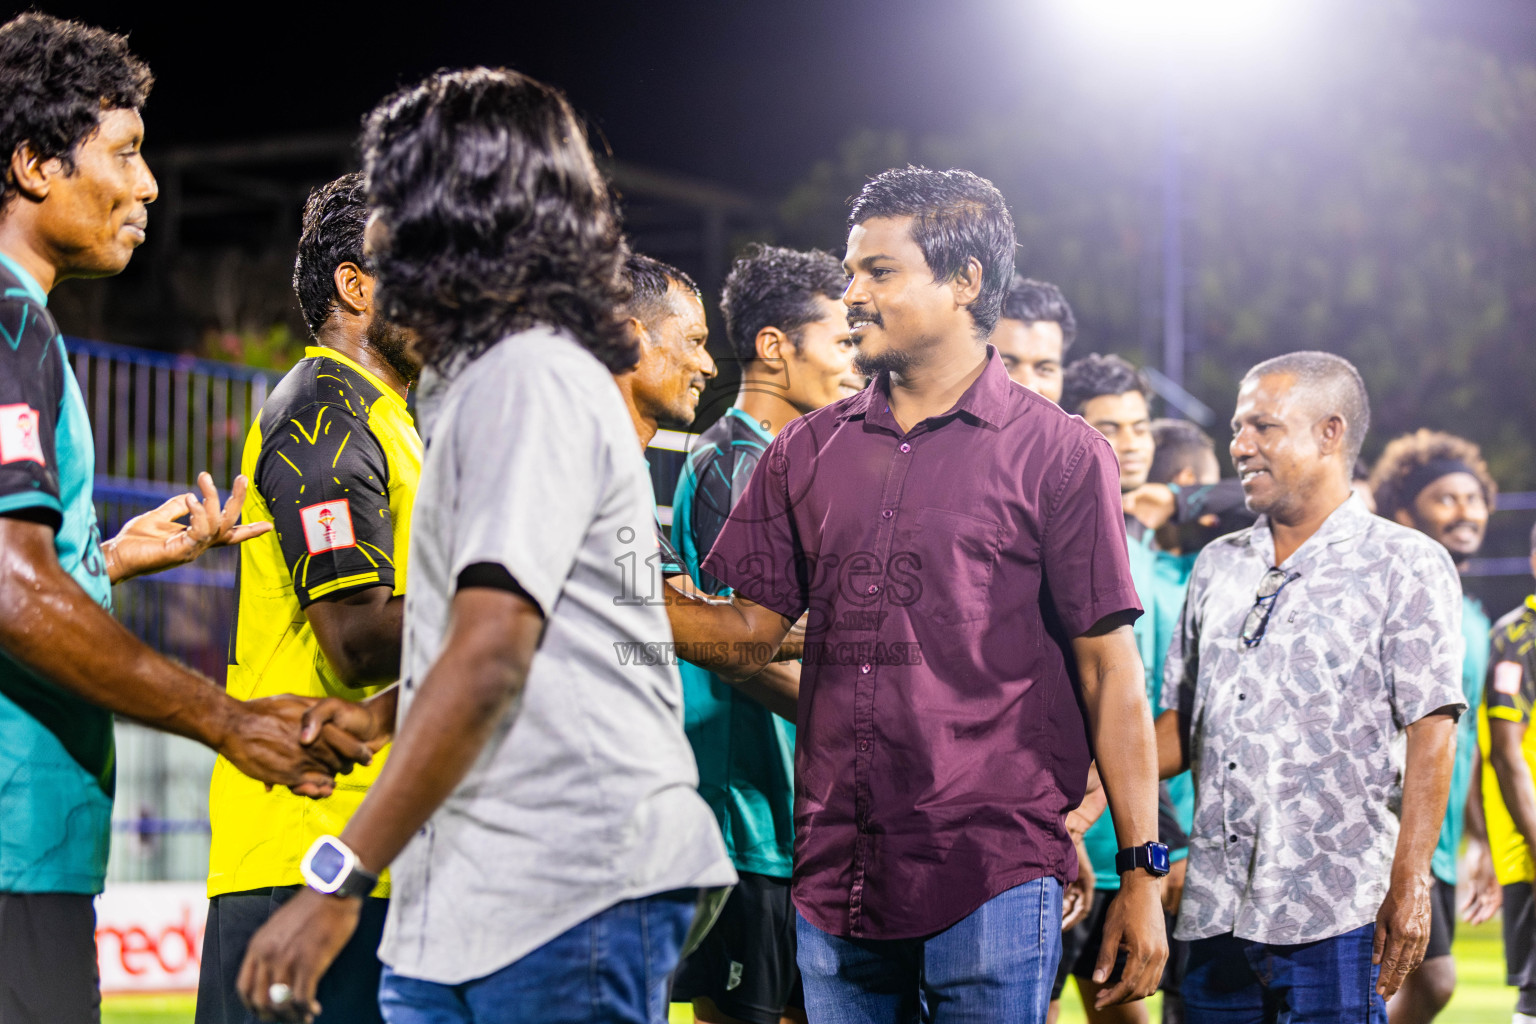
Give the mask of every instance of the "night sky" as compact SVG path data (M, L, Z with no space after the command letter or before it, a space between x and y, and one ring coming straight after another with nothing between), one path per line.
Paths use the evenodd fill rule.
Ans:
M413 19L391 17L365 5L222 5L178 18L167 4L45 4L42 9L126 32L158 77L147 115L150 159L157 144L236 140L300 132L351 129L381 95L440 66L508 65L561 86L619 159L706 178L762 198L777 198L814 160L834 154L839 142L859 128L898 128L921 133L1007 108L1023 88L1046 88L1057 75L1096 73L1060 31L1060 3L995 0L832 0L576 3L425 3ZM1421 0L1422 17L1436 28L1511 54L1536 55L1536 10L1520 0ZM230 13L250 19L231 32Z

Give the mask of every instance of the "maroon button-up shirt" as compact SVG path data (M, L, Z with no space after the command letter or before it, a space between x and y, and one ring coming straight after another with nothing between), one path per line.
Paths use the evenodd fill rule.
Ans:
M1043 876L1075 878L1076 861L1063 816L1081 800L1091 756L1069 643L1111 613L1141 610L1130 576L1116 462L1109 444L1087 424L1010 381L994 349L983 372L951 410L902 432L888 409L889 379L883 373L864 392L794 421L771 444L703 566L746 598L793 618L811 611L798 713L793 899L808 921L834 935L887 939L923 936L942 930L1012 886Z

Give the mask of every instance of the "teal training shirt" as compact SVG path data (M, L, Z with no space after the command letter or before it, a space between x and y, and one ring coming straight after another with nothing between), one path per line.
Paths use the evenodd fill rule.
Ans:
M1161 668L1168 644L1159 623L1163 610L1160 603L1165 601L1156 577L1159 554L1154 544L1154 533L1127 517L1127 535L1132 579L1145 612L1133 625L1133 632L1144 667L1147 690L1155 714L1158 709L1157 698L1160 691ZM1107 809L1084 835L1084 844L1096 877L1095 889L1119 890L1121 881L1115 869L1115 859L1119 846L1111 815ZM1187 849L1170 850L1170 859L1177 861L1187 856ZM1187 833L1189 827L1181 819L1180 823Z
M1463 596L1462 629L1465 645L1462 673L1462 688L1470 709L1460 717L1457 727L1455 756L1446 815L1432 860L1432 872L1437 879L1454 886L1457 880L1457 863L1464 823L1464 814L1478 740L1477 719L1489 660L1491 621L1476 598Z
M1183 612L1184 601L1191 572L1198 553L1176 554L1158 551L1154 568L1154 598L1157 638L1152 684L1156 690L1151 702L1154 717L1161 714L1172 705L1163 699L1164 666L1173 635ZM1166 783L1178 823L1186 834L1192 831L1194 811L1194 788L1192 772L1187 771L1168 779Z
M680 662L684 694L685 731L694 751L700 778L699 790L719 821L729 853L736 870L782 878L791 876L793 852L793 761L795 726L739 692L726 681L690 663ZM773 437L739 409L733 407L697 441L677 484L673 505L673 541L691 578L704 592L720 596L731 591L699 567Z
M103 890L116 770L111 713L77 698L37 676L0 652L0 892L93 894ZM86 408L42 289L18 264L0 254L0 430L0 515L21 513L51 522L58 561L93 600L110 609L111 588L102 555L93 497L94 446Z

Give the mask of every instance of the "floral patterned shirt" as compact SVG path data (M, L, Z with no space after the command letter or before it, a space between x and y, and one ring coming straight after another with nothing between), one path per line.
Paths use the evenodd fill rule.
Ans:
M1461 685L1461 586L1445 548L1421 534L1374 515L1353 495L1279 568L1299 575L1275 596L1265 634L1252 648L1239 639L1261 580L1274 563L1274 545L1267 518L1207 546L1196 562L1181 623L1174 635L1165 670L1165 692L1175 694L1195 778L1196 802L1186 885L1176 935L1186 941L1232 932L1237 938L1273 944L1297 944L1336 936L1373 922L1386 893L1398 835L1407 725L1443 708L1458 714L1467 707Z

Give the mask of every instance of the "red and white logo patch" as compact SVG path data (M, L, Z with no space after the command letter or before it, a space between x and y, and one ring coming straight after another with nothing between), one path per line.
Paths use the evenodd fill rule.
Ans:
M1523 670L1521 664L1517 662L1503 661L1494 666L1493 687L1496 692L1512 696L1519 693L1523 675Z
M0 405L0 465L21 461L33 461L46 466L40 433L40 413L24 403Z
M349 504L345 498L309 506L301 509L300 514L309 553L315 555L334 550L355 547L356 541Z

